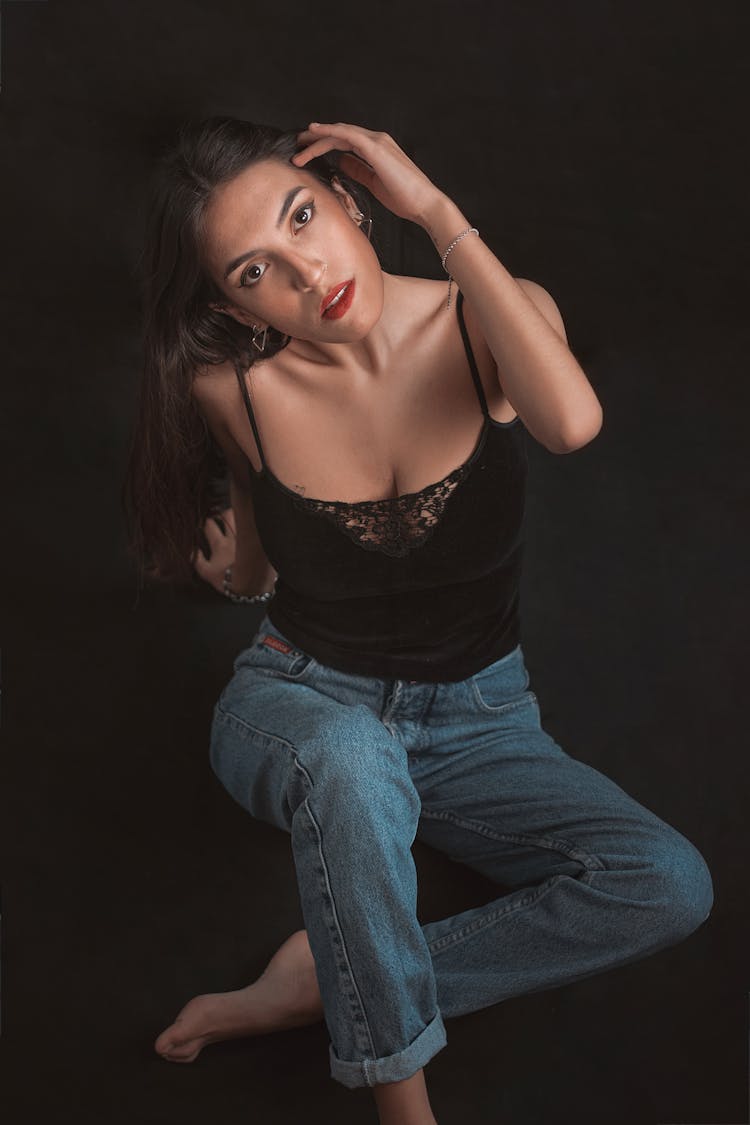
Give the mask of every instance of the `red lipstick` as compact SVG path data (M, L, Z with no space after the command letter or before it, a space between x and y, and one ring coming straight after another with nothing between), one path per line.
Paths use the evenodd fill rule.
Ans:
M327 319L337 319L343 316L352 304L355 288L355 281L351 278L348 282L341 283L330 290L323 300L321 307L321 316Z

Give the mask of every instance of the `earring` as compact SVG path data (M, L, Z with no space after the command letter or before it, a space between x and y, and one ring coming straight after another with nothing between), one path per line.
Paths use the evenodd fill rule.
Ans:
M373 218L366 219L361 211L357 210L353 217L360 227L361 230L367 223L367 230L364 232L368 238L371 238Z
M266 348L268 329L267 325L262 331L262 338L261 343L258 343L258 339L261 335L261 329L253 325L252 328L252 344L259 352L263 352Z

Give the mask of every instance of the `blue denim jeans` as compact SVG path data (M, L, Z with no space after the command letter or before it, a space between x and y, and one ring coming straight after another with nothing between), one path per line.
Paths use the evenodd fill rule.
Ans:
M712 904L712 881L702 856L684 837L641 806L598 771L568 756L543 729L520 646L464 681L432 683L378 678L342 672L322 664L287 640L265 617L251 643L234 661L234 674L216 704L211 733L211 766L230 795L255 817L290 833L304 922L315 963L330 1041L331 1076L349 1088L407 1079L447 1044L444 1020L493 1005L509 997L567 983L637 959L685 938L707 918ZM422 926L416 917L417 881L411 846L416 837L503 886L503 895L486 904Z

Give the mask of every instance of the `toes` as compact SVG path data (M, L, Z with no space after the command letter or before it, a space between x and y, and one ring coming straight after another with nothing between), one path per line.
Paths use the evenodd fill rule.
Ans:
M185 1044L176 1039L170 1034L172 1029L170 1028L159 1036L154 1044L156 1052L165 1057L169 1057L170 1055L184 1053L185 1048Z
M171 1062L184 1063L192 1063L197 1057L200 1052L196 1050L188 1054L182 1054L175 1051L162 1054L162 1057Z
M161 1035L156 1041L154 1045L156 1052L163 1058L168 1061L175 1062L192 1062L199 1054L200 1048L196 1049L185 1044L176 1043L169 1039L164 1039Z

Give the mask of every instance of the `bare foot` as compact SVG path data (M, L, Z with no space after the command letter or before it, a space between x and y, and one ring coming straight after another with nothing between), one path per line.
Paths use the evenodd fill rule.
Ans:
M376 1103L380 1125L437 1125L429 1100L423 1068L409 1078L385 1084L377 1084L371 1088Z
M252 984L239 990L222 993L200 995L190 1000L170 1026L162 1032L155 1042L155 1050L166 1060L185 1063L194 1061L204 1046L214 1042L293 1028L317 1022L323 1018L323 1006L320 996L314 962L305 930L299 930L283 943L259 978Z

